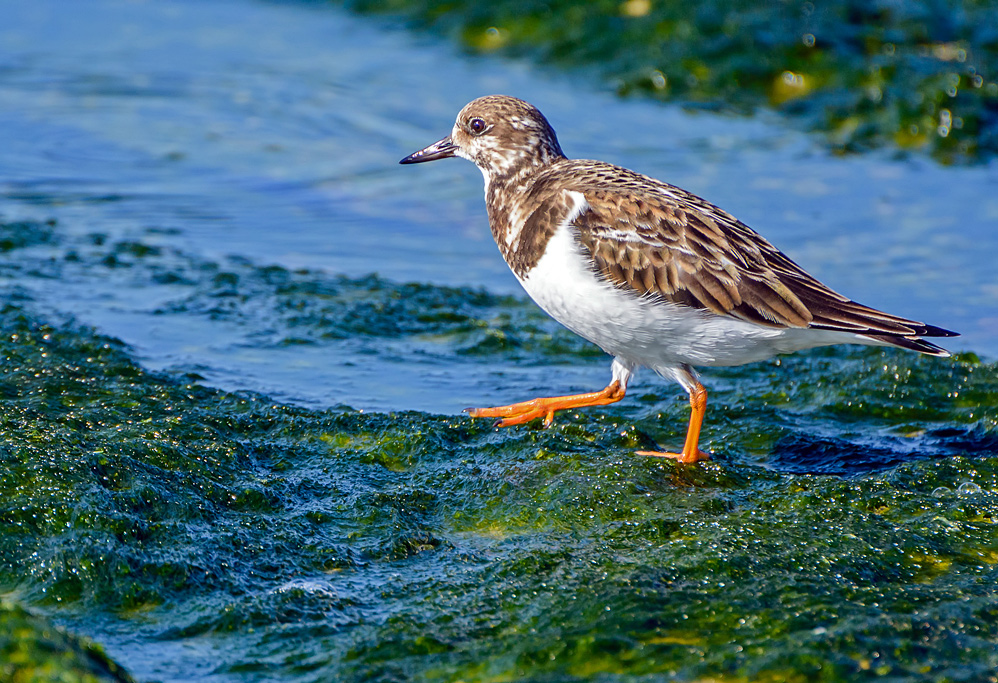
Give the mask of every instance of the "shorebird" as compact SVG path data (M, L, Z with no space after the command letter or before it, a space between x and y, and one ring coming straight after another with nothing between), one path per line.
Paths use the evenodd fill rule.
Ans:
M684 444L679 452L638 451L691 463L710 457L698 447L708 396L694 367L739 365L814 347L845 343L899 347L938 357L950 354L924 337L953 337L954 332L873 309L843 297L811 276L759 234L728 213L692 193L631 170L600 161L567 159L551 126L539 110L524 100L495 94L472 101L461 110L449 136L399 161L406 165L457 156L474 162L483 174L490 229L502 255L527 294L555 320L613 356L611 382L601 391L576 395L544 397L500 407L468 409L470 416L497 418L497 426L511 426L542 417L547 427L558 410L615 403L623 398L634 371L641 365L679 383L690 395L691 415Z

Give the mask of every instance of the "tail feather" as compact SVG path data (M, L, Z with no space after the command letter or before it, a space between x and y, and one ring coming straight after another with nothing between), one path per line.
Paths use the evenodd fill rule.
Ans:
M865 337L890 345L938 357L947 357L951 355L947 350L918 336L910 336L875 334L864 334ZM959 336L958 334L937 327L925 326L932 332L924 332L925 336L940 337L948 337Z
M946 357L950 356L950 352L935 344L926 340L922 337L941 338L958 337L959 333L935 326L889 314L849 300L834 302L835 310L822 311L809 326L820 329L837 329L843 331L849 331L881 343L935 356Z
M946 329L931 325L923 325L922 328L917 331L918 336L929 337L955 337L960 336L960 333L951 331Z

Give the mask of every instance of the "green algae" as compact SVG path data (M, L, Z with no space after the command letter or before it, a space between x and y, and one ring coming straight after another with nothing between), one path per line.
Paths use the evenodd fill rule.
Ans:
M32 609L31 626L49 648L50 620L95 639L143 679L410 681L611 680L994 680L998 634L995 470L998 368L966 353L949 362L881 350L825 349L736 369L707 372L711 401L704 435L715 461L690 468L634 456L633 450L681 443L689 408L674 386L638 384L622 405L563 414L549 431L534 424L500 432L459 415L309 410L250 393L232 393L204 387L197 372L151 373L136 350L54 313L30 289L31 278L50 279L61 297L81 288L153 293L163 301L152 314L174 326L203 320L241 330L252 348L319 347L336 351L357 338L414 362L429 354L482 375L500 363L606 367L607 359L521 299L475 290L262 266L246 260L197 258L157 240L157 227L127 239L101 234L70 236L50 222L0 223L0 271L13 283L0 322L0 585ZM685 95L672 72L650 73L640 66L622 92L669 85L668 96L710 107L708 95ZM816 112L792 79L761 101L810 117ZM884 143L852 117L831 141L841 149ZM937 67L962 65L956 44L926 44ZM467 34L469 45L507 35L486 25ZM682 67L710 83L712 66L687 61ZM51 653L29 649L24 661L43 665ZM941 141L916 137L896 143L917 148ZM533 50L493 41L479 49ZM563 388L556 368L546 376L552 390ZM987 154L973 146L945 159ZM966 143L967 125L946 139ZM730 107L750 106L731 94Z
M473 52L523 57L606 81L622 95L636 94L698 107L737 113L770 107L822 133L831 149L846 152L882 147L926 152L946 163L982 160L998 153L997 116L998 15L992 3L977 0L957 3L780 2L690 3L648 1L508 0L486 3L429 0L349 1L343 3L356 11L394 14L421 29L448 36Z
M638 396L621 406L563 415L551 430L528 426L499 432L468 418L295 409L252 394L230 394L138 367L121 344L69 323L43 323L22 306L1 310L0 453L3 463L0 586L91 635L130 629L153 644L206 638L222 651L216 674L304 680L641 680L645 678L832 681L870 678L986 680L997 667L998 441L995 431L998 368L970 357L947 362L884 350L829 349L717 373L705 435L716 460L693 468L633 455L634 448L681 439L686 408L670 394Z
M43 222L33 221L18 221L12 222L0 221L0 253L49 242L53 236L54 221Z
M640 384L618 405L560 414L550 430L534 424L499 431L485 421L417 412L365 413L343 406L322 411L284 404L262 395L209 388L193 373L145 370L127 345L41 308L27 288L14 289L0 322L0 589L60 625L94 639L138 676L198 680L207 666L218 680L468 681L691 680L991 680L998 661L998 366L968 353L941 360L888 349L827 348L705 374L711 400L702 439L715 459L695 466L636 456L634 451L682 442L688 403L667 383ZM162 245L153 233L123 241L95 234L69 235L54 224L21 223L5 229L17 258L3 265L8 276L46 277L80 285L162 292L154 315L184 323L201 318L233 326L262 349L340 344L359 337L410 360L434 354L484 374L497 362L605 367L607 360L519 299L488 292L258 265L237 257L214 262ZM196 661L163 653L177 650L212 653Z
M309 270L257 265L237 256L214 262L159 243L156 230L133 239L115 239L99 233L72 236L61 232L55 224L27 221L0 225L0 241L6 233L21 258L1 265L11 279L34 278L71 281L75 286L109 291L148 292L148 299L159 302L148 311L155 317L184 319L199 318L231 326L245 334L246 343L262 349L289 346L331 346L343 341L402 340L436 356L468 358L472 362L495 356L528 362L543 357L553 360L565 357L602 359L602 352L550 320L530 302L508 295L496 295L479 288L433 286L420 283L394 283L375 274L353 278ZM41 245L43 251L32 254L29 248Z
M5 600L0 600L0 680L16 683L46 683L57 681L64 683L128 683L133 680L119 665L109 659L99 646L87 640L69 634L53 625L43 617Z

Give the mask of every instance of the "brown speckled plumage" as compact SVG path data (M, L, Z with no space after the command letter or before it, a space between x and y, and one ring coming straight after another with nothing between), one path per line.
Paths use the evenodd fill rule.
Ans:
M752 229L718 207L682 189L605 162L566 159L548 121L530 104L504 96L489 96L469 104L459 115L457 127L472 135L468 122L478 117L489 125L484 134L501 141L501 150L509 160L501 172L493 171L487 187L487 206L493 235L508 265L522 278L544 253L544 246L574 206L567 191L581 192L589 205L572 223L596 271L624 290L766 326L822 329L858 333L929 354L943 351L919 336L952 336L945 330L866 307L840 295L816 280ZM497 167L493 160L495 146L474 156L475 163ZM519 227L517 238L510 243L506 237Z
M459 155L472 161L483 171L490 228L503 257L530 295L556 319L614 355L613 381L603 392L531 401L498 408L471 411L474 416L501 416L503 424L516 424L542 415L549 423L555 410L586 405L601 405L622 399L633 368L644 364L680 382L690 392L693 414L683 452L669 455L691 463L706 456L697 446L707 395L692 366L738 364L796 350L837 343L887 344L942 357L949 353L922 337L956 336L945 329L885 313L850 300L817 281L755 231L718 207L680 188L605 162L566 159L548 120L531 104L507 96L478 98L461 109L450 136L402 160L407 164Z
M645 295L766 326L825 329L869 335L910 349L931 353L940 349L914 336L952 336L940 328L888 314L852 301L817 281L756 232L721 209L684 190L622 168L600 162L566 159L553 163L538 175L537 183L545 184L545 176L556 175L563 180L562 189L582 192L589 206L573 222L580 240L596 269L618 286Z

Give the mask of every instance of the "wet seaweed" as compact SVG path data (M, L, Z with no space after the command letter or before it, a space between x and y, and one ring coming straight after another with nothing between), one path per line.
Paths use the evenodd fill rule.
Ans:
M719 373L705 439L714 444L715 462L689 467L633 455L636 448L681 437L685 407L670 395L645 394L627 405L565 415L551 430L528 426L496 432L483 422L415 413L369 414L343 409L319 411L282 405L259 395L216 391L181 376L143 371L123 344L68 321L48 323L21 304L1 310L0 497L0 587L98 640L127 631L132 648L113 653L127 666L136 642L155 647L199 637L215 644L221 676L264 675L292 680L553 680L733 677L742 679L843 680L890 675L899 681L958 673L963 680L985 680L998 664L998 612L994 612L998 509L994 401L998 368L969 356L948 363L887 350L827 349ZM314 294L321 299L342 282L334 277Z
M474 53L491 53L529 59L604 81L622 95L638 95L676 102L694 108L740 113L772 108L822 134L829 148L844 153L884 147L924 152L945 163L964 163L990 159L998 150L998 41L993 27L998 25L998 14L992 3L981 1L954 3L781 2L667 3L644 0L556 1L443 2L436 0L344 1L354 11L397 15L414 27L448 37Z

